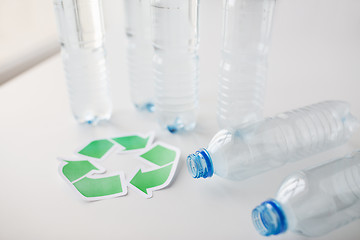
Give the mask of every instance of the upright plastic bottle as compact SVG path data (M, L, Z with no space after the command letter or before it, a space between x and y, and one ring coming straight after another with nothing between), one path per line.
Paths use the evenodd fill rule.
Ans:
M104 45L105 33L103 23L102 0L54 0L55 11L57 20L62 52L63 63L66 76L72 111L75 117L79 123L84 123L95 124L101 120L106 120L111 117L112 107L111 99L109 95L108 76L106 61L106 54Z
M264 202L253 210L252 215L253 222L256 229L259 233L266 236L279 234L290 230L302 235L314 237L323 235L332 231L356 219L360 218L360 152L358 151L352 155L323 164L306 170L300 171L287 177L281 186L275 199L271 199Z
M223 23L222 58L220 66L220 72L218 88L218 93L217 116L220 128L236 128L242 125L263 119L263 111L265 88L267 76L267 59L273 21L274 11L276 0L224 0L223 14L224 18Z
M151 0L152 18L152 35L155 52L153 63L155 75L155 99L156 115L161 126L168 129L172 133L192 130L196 124L196 116L198 101L198 4L198 0Z
M326 101L281 114L273 118L267 118L261 121L236 130L222 130L215 135L207 148L201 149L194 154L189 155L187 159L187 163L189 171L194 178L204 178L211 177L214 173L222 177L234 180L241 180L283 165L289 162L295 161L340 145L346 142L350 137L359 124L358 120L350 113L349 104L339 101Z
M151 29L150 6L150 0L124 0L126 23L126 34L128 39L127 54L129 73L131 98L136 108L140 111L145 111L154 112L154 76L152 66L152 60L154 52L151 40Z

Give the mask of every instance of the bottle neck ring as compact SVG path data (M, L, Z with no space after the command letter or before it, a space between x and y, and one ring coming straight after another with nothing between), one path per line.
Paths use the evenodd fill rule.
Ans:
M190 154L187 158L187 164L188 170L192 176L194 178L198 178L202 177L203 178L207 178L213 176L214 170L210 154L208 152L205 148L201 148L193 154Z
M252 217L253 223L256 229L260 234L264 236L277 235L286 231L288 227L287 223L286 216L279 202L273 199L266 201L261 204L255 208L252 212Z

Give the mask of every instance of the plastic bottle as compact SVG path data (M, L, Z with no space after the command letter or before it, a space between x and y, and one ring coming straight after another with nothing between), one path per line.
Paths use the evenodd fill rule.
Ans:
M221 128L236 128L242 125L263 119L263 110L265 89L267 74L267 60L274 15L274 11L276 0L225 0L223 9L224 18L223 23L222 58L220 66L220 72L218 88L218 96L217 113L218 123Z
M136 108L140 111L145 111L154 112L154 76L152 66L152 59L154 52L151 41L151 35L150 0L124 0L126 23L126 34L128 39L127 54L129 73L131 98Z
M352 221L360 217L360 152L358 151L352 155L323 164L306 170L300 171L287 177L283 182L279 190L275 199L270 199L254 209L252 213L252 217L255 228L261 234L266 236L279 234L290 230L302 235L314 237L323 235Z
M111 99L109 95L108 78L104 43L105 35L103 23L102 0L54 0L55 11L57 20L62 52L63 63L66 76L72 110L75 117L79 123L84 123L95 124L101 120L106 120L111 117L112 107Z
M204 178L211 177L214 173L219 176L234 180L241 180L283 165L289 162L295 161L340 145L346 142L350 137L359 124L358 120L349 112L349 104L339 101L326 101L281 114L273 118L267 118L261 121L236 130L222 130L216 134L210 143L207 149L201 149L194 154L189 155L187 159L188 169L194 178Z
M161 127L166 128L172 133L192 130L196 124L196 116L198 101L198 4L198 0L151 0L152 18L152 35L155 52L153 63L155 74L155 99L156 115Z

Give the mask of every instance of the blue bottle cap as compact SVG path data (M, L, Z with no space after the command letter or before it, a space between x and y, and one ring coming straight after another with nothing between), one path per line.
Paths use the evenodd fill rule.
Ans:
M286 217L280 203L273 199L270 200L266 201L261 204L255 208L252 212L252 217L253 223L256 229L261 235L265 236L276 235L284 232L288 229Z
M207 178L212 176L214 172L212 161L210 155L206 149L204 148L203 148L198 151L195 152L195 154L190 154L187 158L187 165L189 173L191 174L193 178L198 178L202 177L203 178Z

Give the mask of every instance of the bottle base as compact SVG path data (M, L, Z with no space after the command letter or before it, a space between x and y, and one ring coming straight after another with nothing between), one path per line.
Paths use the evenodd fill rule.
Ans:
M134 104L136 109L141 112L148 112L153 113L155 110L155 106L153 102L145 102L147 103L139 104Z
M100 122L107 121L111 118L111 114L107 114L107 115L92 116L80 117L75 116L76 121L80 124L89 125L95 126L99 124Z
M166 125L166 129L171 133L173 134L178 133L190 131L194 129L196 125L196 123L185 124L180 118L176 118L174 122L171 124Z

